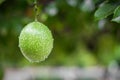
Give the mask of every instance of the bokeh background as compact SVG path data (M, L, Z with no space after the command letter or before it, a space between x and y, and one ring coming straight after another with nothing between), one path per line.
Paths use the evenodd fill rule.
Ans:
M34 67L40 68L43 67L42 69L47 71L50 66L53 70L59 67L65 67L62 69L60 68L60 71L63 71L63 75L65 70L69 68L72 70L71 68L84 69L93 67L97 67L96 66L100 68L104 71L103 77L109 74L110 73L105 73L105 72L109 72L109 66L115 68L113 67L117 68L119 67L120 59L120 24L113 22L110 21L111 15L106 19L101 20L99 21L95 21L94 16L95 11L98 7L99 3L104 0L38 0L39 11L39 15L38 20L46 25L51 30L54 37L54 47L51 53L48 58L44 61L39 63L31 63L26 60L20 51L19 47L18 46L18 38L21 31L24 26L34 20L35 13L34 12L34 0L0 0L0 80L11 80L8 74L6 77L7 70L8 72L10 68L11 72L18 69L22 69L25 68L25 70L21 70L24 72L27 69L31 67L35 69ZM35 78L25 79L28 80L56 80L49 77L43 79L41 78ZM92 79L86 78L88 79L75 79L78 80L99 80L97 79ZM108 79L111 80L119 80L120 78L116 79ZM67 80L75 80L71 78ZM96 73L93 73L94 76L96 76ZM66 77L68 74L65 73ZM20 80L18 79L16 78L16 80ZM58 72L59 74L59 69Z

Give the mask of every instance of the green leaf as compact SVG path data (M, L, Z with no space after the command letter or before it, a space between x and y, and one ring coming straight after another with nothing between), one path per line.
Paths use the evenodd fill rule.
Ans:
M119 23L120 23L120 6L119 6L115 9L114 14L112 21Z
M112 14L114 10L116 7L116 5L110 4L108 4L108 3L103 5L97 9L94 15L95 16L95 20L99 20L103 19Z

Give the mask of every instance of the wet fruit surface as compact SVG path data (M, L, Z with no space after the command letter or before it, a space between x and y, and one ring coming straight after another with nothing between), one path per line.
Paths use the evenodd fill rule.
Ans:
M51 32L47 27L48 26L46 26L39 22L35 21L36 22L32 22L25 26L21 32L19 38L19 46L22 53L25 57L27 59L31 62L38 62L42 61L46 59L50 53L53 47L53 38Z

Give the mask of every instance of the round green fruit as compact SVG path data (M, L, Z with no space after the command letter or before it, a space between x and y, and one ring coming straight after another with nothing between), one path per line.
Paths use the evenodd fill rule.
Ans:
M19 46L22 53L25 57L27 59L31 62L38 62L43 61L47 58L51 51L53 47L53 38L50 30L43 24L39 22L35 21L36 22L32 22L25 26L21 32L19 38Z

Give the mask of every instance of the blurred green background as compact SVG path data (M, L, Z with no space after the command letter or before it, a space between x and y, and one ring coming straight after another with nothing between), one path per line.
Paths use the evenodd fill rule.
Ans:
M103 0L38 0L39 8L39 14L38 20L48 26L48 28L52 31L54 38L54 47L51 53L48 58L44 61L40 63L31 63L26 60L20 51L19 47L18 46L18 38L21 31L24 26L29 23L33 21L34 21L34 3L33 5L34 0L0 0L0 66L2 71L4 69L2 68L11 67L19 67L35 65L36 66L40 65L45 66L71 66L86 67L99 65L106 66L106 67L114 60L118 62L119 64L120 60L120 24L113 22L111 22L109 18L97 21L94 20L94 13L97 8L98 7L97 2Z

